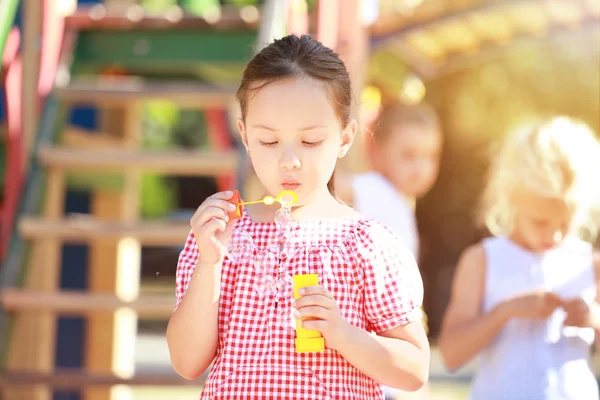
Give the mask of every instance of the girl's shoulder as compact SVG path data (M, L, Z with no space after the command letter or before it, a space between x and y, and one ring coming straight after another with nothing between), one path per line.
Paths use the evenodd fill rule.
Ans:
M399 235L398 235L387 225L373 218L367 217L362 217L356 225L353 233L356 240L355 245L373 245L380 246L384 245L394 247L403 247L404 245Z
M356 225L354 231L348 236L347 245L361 261L367 264L380 264L384 265L401 264L416 264L414 256L406 243L390 228L386 225L374 219L368 218L363 218Z

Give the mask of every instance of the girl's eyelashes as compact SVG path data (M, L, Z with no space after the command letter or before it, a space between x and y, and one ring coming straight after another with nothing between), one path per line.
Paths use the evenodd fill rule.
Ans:
M306 146L309 147L314 147L318 146L323 143L324 140L320 140L318 141L311 142L309 141L305 141L301 142Z
M302 141L302 144L308 147L314 147L318 146L324 142L324 140L321 140L317 141ZM272 147L278 144L278 141L260 141L260 145L268 147Z

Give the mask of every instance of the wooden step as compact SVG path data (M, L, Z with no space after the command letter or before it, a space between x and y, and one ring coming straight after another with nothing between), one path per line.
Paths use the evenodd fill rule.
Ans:
M68 29L83 30L101 29L106 30L127 30L131 29L150 30L182 29L199 31L214 30L253 29L259 28L260 10L255 6L222 6L213 12L200 16L188 15L179 7L171 7L160 14L148 14L138 5L132 5L125 7L107 7L99 3L98 5L78 7L74 13L66 18L65 24Z
M67 126L62 132L60 136L60 143L65 148L90 149L121 149L123 146L123 138L104 132L93 131L75 126Z
M84 214L79 216L70 216L62 218L49 218L25 216L20 219L18 227L20 234L27 239L35 239L50 237L73 243L87 243L97 239L117 239L127 237L132 237L138 239L142 245L153 246L183 246L191 228L187 221L178 222L168 221L142 221L135 223L112 221L100 221L89 215Z
M43 384L58 389L78 389L84 386L90 386L103 387L116 385L139 386L202 386L207 378L206 374L193 381L182 378L174 373L170 374L164 374L150 373L138 374L131 378L121 378L117 376L89 372L81 369L61 368L49 373L26 371L16 371L4 370L0 371L0 387L19 386L28 386L34 384Z
M112 294L103 294L80 291L65 291L53 293L34 292L22 289L8 288L0 291L0 303L8 312L39 311L47 311L62 315L88 315L95 312L112 311L125 307L136 311L139 317L148 320L167 320L173 312L175 301L174 290L172 295L140 295L137 299L130 301L124 301Z
M57 87L57 93L65 102L94 104L99 103L122 103L137 100L148 100L159 99L171 101L182 107L201 108L228 106L235 100L236 87L221 88L193 81L171 81L151 82L129 77L100 77L92 80L76 80L63 87Z
M80 172L84 171L93 172L122 172L128 169L136 169L146 172L152 172L156 174L176 176L206 176L225 175L235 173L239 157L236 151L232 150L223 151L203 150L152 150L115 148L91 149L69 148L50 146L40 148L38 154L39 160L42 166Z

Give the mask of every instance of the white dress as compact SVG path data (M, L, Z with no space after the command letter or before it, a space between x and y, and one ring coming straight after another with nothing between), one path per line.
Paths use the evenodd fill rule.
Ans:
M590 352L595 336L593 328L563 327L565 312L559 308L551 317L543 321L514 319L507 323L491 344L480 353L478 369L472 385L470 399L477 400L599 400L598 385L589 365ZM576 238L568 237L559 247L541 254L532 253L504 237L486 238L483 243L486 254L486 273L483 312L488 311L500 302L519 294L536 289L543 288L556 293L564 299L580 297L587 302L596 301L596 286L591 245Z

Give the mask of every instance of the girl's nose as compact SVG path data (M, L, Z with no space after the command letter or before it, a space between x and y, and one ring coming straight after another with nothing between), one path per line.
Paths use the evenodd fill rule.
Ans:
M280 163L280 165L283 169L290 170L299 168L301 165L300 161L296 153L296 152L291 149L286 149L288 150L285 150L282 156Z

